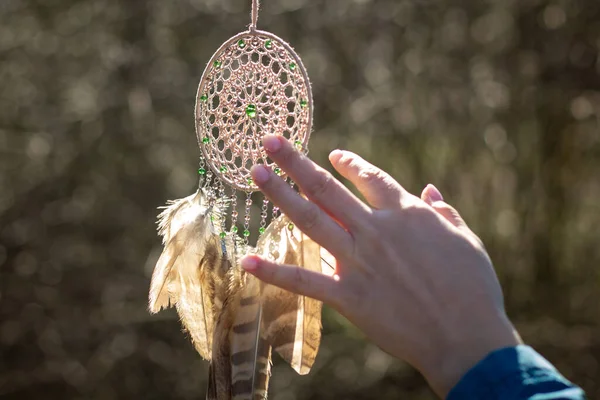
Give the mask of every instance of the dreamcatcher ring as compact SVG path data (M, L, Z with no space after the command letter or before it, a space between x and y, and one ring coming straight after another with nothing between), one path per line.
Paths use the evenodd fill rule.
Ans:
M300 58L285 41L271 33L255 29L255 9L253 4L252 22L249 30L235 35L220 46L211 58L202 75L196 98L196 134L205 162L220 180L233 188L247 192L252 192L259 189L250 177L250 168L257 163L272 167L278 175L285 175L268 157L262 146L262 137L268 134L283 135L300 150L306 153L312 125L313 107L312 93L307 72Z

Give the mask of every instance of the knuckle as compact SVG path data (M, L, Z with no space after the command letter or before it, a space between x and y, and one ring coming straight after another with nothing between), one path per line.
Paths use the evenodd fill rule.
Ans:
M385 174L380 170L373 168L366 168L361 170L358 174L358 178L362 181L367 184L375 182L377 182L385 180Z
M321 217L321 210L317 206L312 203L307 203L304 210L301 211L299 223L301 230L309 230L315 228L319 222Z
M328 188L331 186L333 178L330 174L324 171L320 171L323 173L318 174L316 178L312 182L307 185L306 189L306 193L310 196L314 197L318 197L322 195L327 192Z
M416 204L412 204L403 207L400 212L403 223L409 226L413 227L420 224L432 224L440 218L436 215L436 211L429 207L423 206Z
M454 208L447 204L448 203L438 201L433 204L433 208L437 210L438 211L450 213L456 213L456 211Z
M368 222L362 223L360 231L356 232L355 235L359 235L362 240L367 240L369 243L380 244L384 242L380 240L380 238L383 232L382 231L381 225L377 224L378 225ZM390 220L389 216L388 218L384 217L383 220ZM356 253L354 256L356 257Z
M307 286L307 282L308 283L306 278L302 272L301 268L297 267L294 270L294 279L293 277L294 282L294 286L299 289L301 289Z
M345 287L338 295L338 307L350 313L358 313L363 306L365 299L369 297L369 293L365 289L363 285L357 284L352 284Z
M274 178L271 174L266 181L262 183L261 184L261 190L267 193L272 193L276 194L280 183L280 180L276 179L272 179Z
M467 232L475 242L478 247L481 248L485 250L485 245L481 239L474 233L467 228L468 232Z
M339 285L328 291L324 293L325 301L328 305L332 307L337 311L343 314L348 307L346 306L347 302L347 293L346 295L347 290L343 287L339 287Z
M262 275L262 279L264 279L270 282L275 282L280 280L281 279L281 275L278 268L272 268L272 267L271 263L260 261L259 264L262 267L258 270Z
M422 218L432 216L436 213L429 208L416 203L412 203L404 206L401 210L402 214L405 216L409 215Z
M281 150L278 152L277 157L277 162L282 165L289 165L294 162L295 158L298 157L298 153L294 151L293 147L289 146L285 143L287 141L283 141L284 143Z
M458 212L455 208L445 203L444 203L440 205L435 205L435 210L439 213L450 219L451 219L457 223L462 221L462 218Z
M357 167L354 158L347 155L343 155L338 161L338 165L346 169L348 169Z

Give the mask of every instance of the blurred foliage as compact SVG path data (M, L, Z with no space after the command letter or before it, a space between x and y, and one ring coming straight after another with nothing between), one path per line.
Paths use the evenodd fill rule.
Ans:
M249 0L1 0L0 13L0 398L10 399L204 398L207 367L188 342L173 311L151 316L145 311L149 277L161 245L155 231L156 208L167 199L191 194L197 182L197 152L193 115L196 87L205 64L219 44L248 25ZM415 194L429 182L435 183L486 243L504 286L508 310L527 342L539 349L571 379L584 386L591 399L600 399L600 62L600 2L596 0L265 0L258 25L290 42L303 59L312 79L316 110L311 157L324 166L328 152L337 147L353 150L386 170ZM420 374L372 346L340 316L325 310L323 344L313 373L303 378L277 361L270 390L272 399L433 399Z

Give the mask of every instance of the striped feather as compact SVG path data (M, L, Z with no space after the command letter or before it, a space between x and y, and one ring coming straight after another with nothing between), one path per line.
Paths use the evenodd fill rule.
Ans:
M287 362L300 374L307 374L314 363L320 342L321 332L321 302L307 297L294 294L271 285L266 285L262 295L263 299L263 321L265 338L281 356ZM291 230L287 229L290 221L283 216L273 221L259 242L257 248L258 253L278 263L294 265L321 272L321 267L320 247L295 227Z
M209 369L209 379L206 400L230 400L232 387L231 382L231 354L230 337L229 333L233 323L233 316L232 311L225 302L222 308L214 332L211 363Z
M243 279L232 270L230 284L227 289L228 295L221 310L214 336L212 361L210 367L207 400L257 400L266 398L270 371L271 346L260 336L261 318L261 283L251 275L246 275Z

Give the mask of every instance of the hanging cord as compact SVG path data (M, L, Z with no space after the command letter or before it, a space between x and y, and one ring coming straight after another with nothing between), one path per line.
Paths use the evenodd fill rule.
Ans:
M250 31L255 31L257 23L259 7L259 0L252 0L252 4L251 19Z

